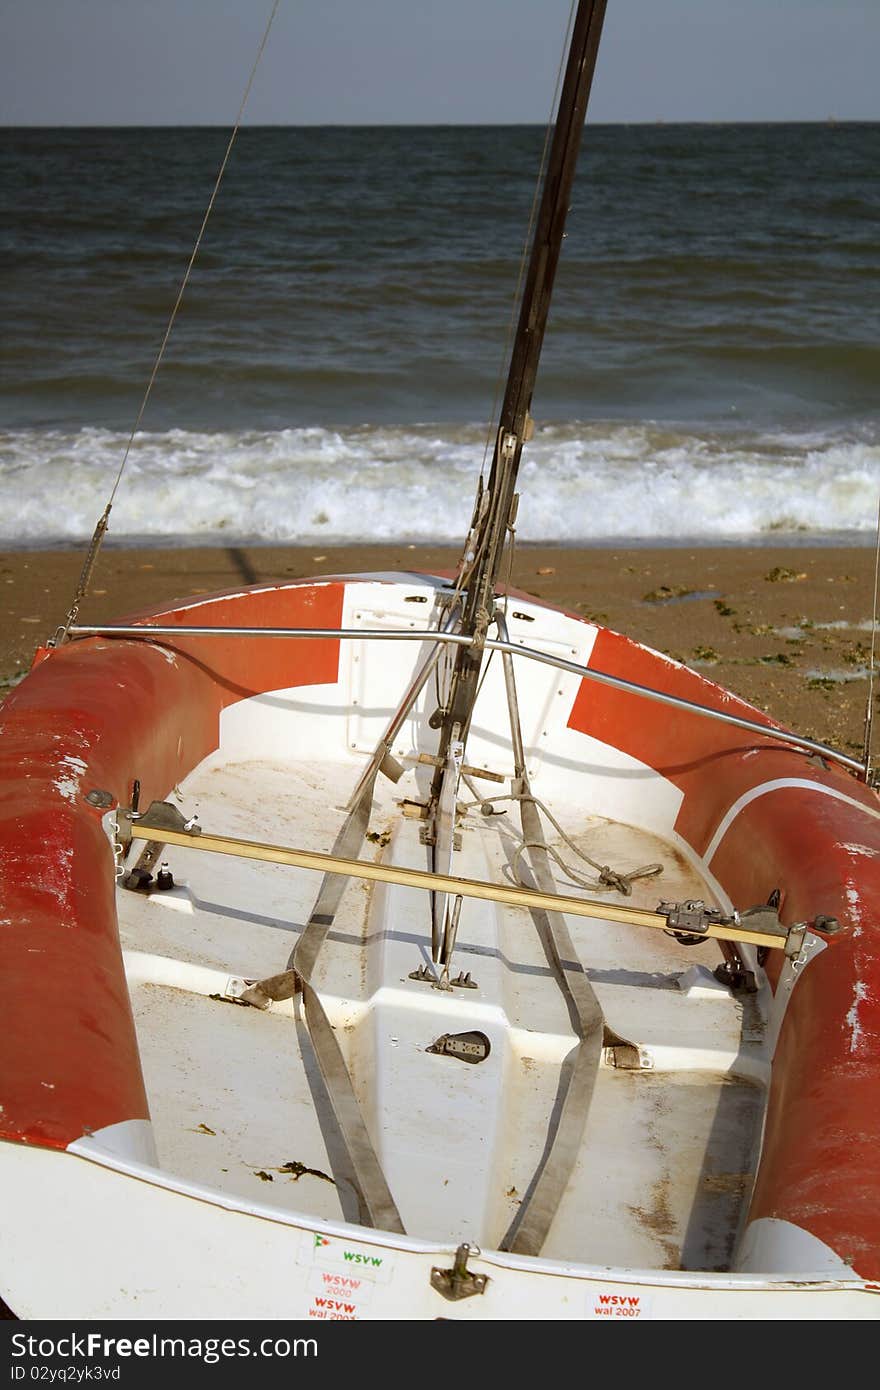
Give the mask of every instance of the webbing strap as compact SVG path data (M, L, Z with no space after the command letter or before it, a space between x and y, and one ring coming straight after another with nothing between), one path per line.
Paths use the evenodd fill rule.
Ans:
M402 1221L371 1140L339 1043L318 995L311 983L312 972L350 878L340 874L326 873L308 922L282 973L259 982L241 997L247 1002L265 1008L271 1000L290 998L302 987L306 1021L321 1075L352 1169L365 1225L404 1234ZM353 858L363 841L369 822L375 778L375 772L341 827L333 846L333 854Z
M570 1178L579 1153L599 1065L604 1035L604 1020L601 1007L576 953L564 916L556 911L537 912L545 929L541 934L549 946L579 1041L562 1066L556 1112L539 1166L515 1218L501 1242L500 1249L528 1255L539 1255ZM533 876L540 891L555 891L539 815L524 776L520 808L523 838L530 843L529 856Z

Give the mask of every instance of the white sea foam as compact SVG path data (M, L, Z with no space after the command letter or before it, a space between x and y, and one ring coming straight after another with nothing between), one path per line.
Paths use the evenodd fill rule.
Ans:
M178 430L137 436L113 509L109 535L117 542L165 541L194 543L252 541L318 544L357 540L459 541L466 529L483 451L483 434L478 428L446 425L201 433ZM863 438L683 432L656 424L559 424L539 430L523 456L518 534L522 540L568 543L622 540L667 543L683 537L719 542L778 539L795 532L804 543L838 535L856 542L874 533L880 482L880 444ZM26 430L0 433L0 544L10 547L86 540L103 509L124 451L127 436L99 428L72 432Z

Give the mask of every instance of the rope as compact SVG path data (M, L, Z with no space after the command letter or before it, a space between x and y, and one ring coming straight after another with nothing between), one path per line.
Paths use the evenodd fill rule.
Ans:
M281 1L275 0L247 81L236 118L192 252L185 272L133 426L130 433L116 477L103 513L96 526L70 609L65 620L48 644L52 648L67 639L70 628L77 619L80 605L86 595L104 536L108 528L110 512L128 460L135 437L140 427L185 292L229 161L257 70Z
M532 848L540 848L553 859L571 882L592 891L612 890L629 897L632 892L632 882L637 879L654 876L662 871L662 866L658 864L645 865L628 873L621 873L607 865L598 865L582 852L578 851L579 857L598 870L598 879L590 879L583 876L566 863L555 849L542 841L521 841L514 854L511 869L514 877L521 886L525 886L518 867L522 854Z
M591 868L597 871L597 880L587 879L566 864L557 851L544 842L520 840L514 853L511 870L515 879L521 886L525 886L524 881L517 868L521 856L528 848L540 848L550 855L572 882L593 891L617 891L626 896L631 895L633 881L642 878L655 876L663 871L663 865L655 863L639 867L627 873L623 873L608 865L604 865L594 860L571 839L546 805L531 793L511 792L488 798L482 798L469 778L465 778L466 783L476 798L476 802L465 805L479 805L481 809L502 801L530 801L546 816L564 842L574 854Z

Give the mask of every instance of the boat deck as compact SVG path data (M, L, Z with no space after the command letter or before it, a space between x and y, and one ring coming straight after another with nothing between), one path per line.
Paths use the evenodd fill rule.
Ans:
M577 1041L551 961L532 915L494 902L464 900L452 973L468 972L478 987L440 991L410 975L429 960L431 926L429 896L415 889L350 880L312 978L341 1047L367 1126L406 1230L423 1238L499 1247L516 1216L553 1130L562 1070ZM319 875L278 865L168 848L175 888L148 896L119 889L121 935L160 1164L169 1174L309 1218L357 1220L357 1203L297 997L263 1012L234 1003L242 983L282 972L314 905ZM750 1184L765 1102L766 1057L759 995L736 998L711 975L720 958L716 944L687 948L663 933L569 916L569 931L611 1029L640 1048L640 1070L615 1069L604 1054L578 1158L541 1252L546 1258L642 1268L726 1269ZM225 762L215 755L180 789L181 807L212 833L329 851L354 782L352 762ZM714 896L677 847L647 832L586 815L578 806L553 801L553 814L591 858L623 872L659 861L663 874L636 882L631 899L608 893L610 900L654 908L659 900ZM414 797L425 769L410 769L396 786L380 778L365 853L402 866L429 868L418 820L402 815L401 800ZM516 807L485 817L476 806L464 816L452 873L507 883L520 837ZM478 1065L426 1051L442 1035L472 1030L488 1037L491 1051ZM548 826L548 839L569 862L573 855ZM579 891L557 874L560 891ZM487 796L504 790L481 782Z

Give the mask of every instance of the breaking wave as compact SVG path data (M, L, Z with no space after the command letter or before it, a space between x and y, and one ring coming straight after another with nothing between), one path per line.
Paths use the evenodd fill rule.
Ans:
M117 544L303 543L328 544L357 541L459 542L467 527L485 442L481 428L419 425L403 427L292 428L274 431L199 432L178 430L137 435L112 513L109 536ZM724 543L778 542L789 535L806 544L835 540L858 544L874 535L880 486L880 440L868 434L805 434L680 430L656 423L572 423L545 426L527 447L521 469L518 535L523 541L569 544L614 542L673 544L678 540ZM0 431L0 542L6 549L83 542L91 536L123 456L127 435L105 429Z

